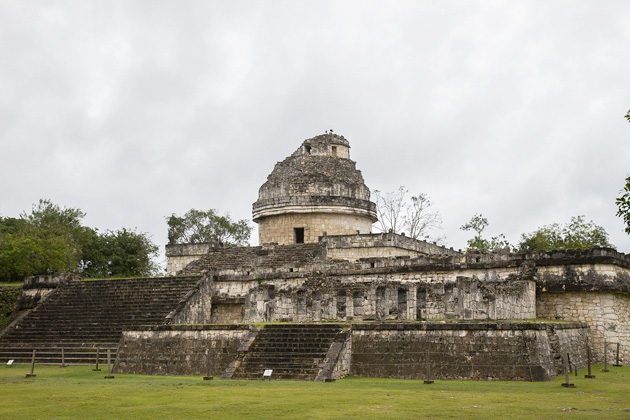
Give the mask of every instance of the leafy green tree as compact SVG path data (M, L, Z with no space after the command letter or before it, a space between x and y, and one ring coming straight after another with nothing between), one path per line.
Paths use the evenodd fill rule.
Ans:
M482 233L489 224L488 219L481 214L475 214L470 221L460 227L461 230L468 231L472 231L477 232L475 236L467 241L467 248L475 250L490 250L507 249L511 251L512 247L503 234L488 239L482 238Z
M626 226L624 231L630 235L630 175L625 179L626 183L622 191L622 195L616 199L616 203L618 210L616 215L622 218ZM629 115L630 117L630 110Z
M522 234L521 240L518 245L519 250L523 251L540 250L555 250L600 247L615 247L608 242L608 235L604 228L595 224L593 221L586 222L584 216L574 216L569 223L565 224L554 223L549 225L544 226L528 234Z
M630 123L630 109L625 116L625 117Z
M62 208L48 200L40 200L38 204L34 205L30 214L22 213L19 218L0 218L0 281L20 281L26 276L52 274L64 272L78 272L85 276L136 276L152 274L155 270L155 265L152 259L156 254L157 248L145 234L138 234L125 229L100 235L96 230L82 225L82 220L85 215L81 210L72 208Z
M154 260L158 252L158 247L152 243L147 234L134 232L124 228L116 231L110 231L92 238L90 245L86 250L86 256L82 273L85 277L107 277L112 276L116 277L147 276L156 275L158 270Z
M23 213L19 219L13 218L0 218L0 279L7 281L18 281L27 276L42 274L49 274L75 271L82 258L82 243L89 228L81 227L81 220L85 214L78 209L66 208L61 208L48 200L40 200L38 204L33 206L31 214Z
M167 218L169 244L190 243L219 242L229 246L242 246L247 245L252 229L247 220L243 219L238 221L233 221L228 213L223 216L219 215L215 209L211 209L207 211L203 211L192 209L181 217L174 214Z
M0 280L5 281L20 281L23 277L39 274L49 274L67 271L76 266L80 258L76 248L65 237L51 234L20 219L7 218L0 221L2 233L0 233Z

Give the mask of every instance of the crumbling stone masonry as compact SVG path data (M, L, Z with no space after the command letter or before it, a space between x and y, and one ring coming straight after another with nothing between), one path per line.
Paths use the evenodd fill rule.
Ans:
M29 344L34 336L47 344L72 341L115 344L124 328L116 371L158 374L206 374L205 353L210 348L212 375L259 377L260 363L268 364L279 348L289 361L306 360L313 363L279 365L291 379L327 380L349 375L422 378L429 352L435 378L547 380L559 371L561 354L569 352L573 363L584 366L586 348L593 347L595 359L602 361L604 343L621 344L621 364L630 361L630 257L609 248L527 253L493 252L466 253L392 233L371 234L371 225L376 219L376 209L361 173L350 159L348 142L344 137L329 133L305 140L293 154L275 166L253 205L253 219L259 224L260 247L222 247L215 244L167 245L168 278L81 282L45 278L26 281L22 295L33 311L25 311L0 334L0 344ZM301 354L307 337L318 357ZM262 328L254 323L275 322ZM272 347L280 339L284 347ZM53 315L59 322L49 325ZM325 329L329 341L322 340Z
M267 180L260 188L258 200L253 204L253 219L259 226L259 244L274 243L284 244L317 242L319 237L323 235L369 234L373 223L377 220L375 204L370 201L370 191L364 183L361 172L356 169L355 164L349 157L349 142L342 136L327 134L306 140L292 155L277 163Z
M390 377L406 379L427 379L427 351L433 379L516 380L539 381L552 379L561 371L560 354L570 353L572 362L581 367L585 366L588 331L586 325L578 323L547 323L423 322L346 323L344 339L332 343L316 380L341 378L349 374L367 377ZM246 342L256 327L244 325L225 326L200 326L183 325L157 327L141 331L135 330L126 331L121 341L115 372L147 374L179 374L206 375L206 351L210 350L211 376L232 375L250 344ZM312 324L286 325L299 332L300 326L317 327ZM261 378L262 369L251 377Z

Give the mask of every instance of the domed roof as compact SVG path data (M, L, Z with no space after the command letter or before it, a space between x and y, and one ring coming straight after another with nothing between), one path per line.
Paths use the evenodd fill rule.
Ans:
M253 206L254 220L264 216L286 212L313 212L317 210L313 206L337 207L342 213L360 213L376 220L375 204L369 201L370 192L360 171L356 169L356 163L349 159L349 142L342 136L328 133L305 140L293 154L275 165L273 170L259 190L259 198Z

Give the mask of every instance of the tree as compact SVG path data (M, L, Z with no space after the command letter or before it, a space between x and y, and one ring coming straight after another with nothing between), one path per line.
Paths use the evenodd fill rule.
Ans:
M407 200L408 191L403 185L396 191L390 192L383 194L378 190L374 190L378 220L378 224L377 228L382 232L402 233L406 232L412 239L429 240L441 240L441 238L432 238L429 233L434 229L440 229L442 222L438 211L432 212L428 209L433 205L430 198L426 193L421 193L416 196L412 196Z
M625 228L625 232L630 235L630 175L625 179L626 183L623 190L621 191L622 195L616 199L616 204L618 208L616 215L622 218L626 226ZM630 110L629 113L630 116Z
M0 218L0 279L7 281L18 281L27 276L76 271L82 256L82 241L86 238L87 229L80 224L85 214L78 209L68 208L62 208L48 200L40 200L38 204L33 206L31 214L22 213L19 219L13 218Z
M475 214L470 220L470 221L460 227L461 230L466 231L475 231L476 235L467 241L467 248L475 250L491 250L506 249L511 250L512 248L511 244L506 240L505 236L501 234L495 237L491 237L489 240L482 237L482 233L489 224L488 219L481 214Z
M561 224L555 223L544 226L528 234L522 234L518 247L520 251L543 250L554 250L600 247L615 247L608 242L608 235L604 228L593 223L593 221L585 222L585 216L574 216L568 224Z
M232 220L229 214L222 216L218 215L217 210L213 209L206 211L191 209L184 216L180 217L173 214L167 218L169 244L190 243L219 242L229 246L243 246L247 245L252 229L247 220L243 219L236 222Z
M630 123L630 109L625 116L625 117Z
M146 234L138 234L125 229L100 235L96 230L82 225L82 220L85 215L81 210L72 208L62 208L48 200L40 200L38 204L34 205L30 214L22 213L19 218L0 218L0 281L19 281L28 276L52 274L66 272L76 272L88 277L113 275L124 276L135 276L152 274L156 269L152 259L156 254L157 247L151 243Z
M82 274L87 277L107 277L111 276L120 277L156 275L158 269L153 259L158 255L158 247L152 243L147 234L134 232L125 228L115 231L108 231L101 235L96 235L87 249Z

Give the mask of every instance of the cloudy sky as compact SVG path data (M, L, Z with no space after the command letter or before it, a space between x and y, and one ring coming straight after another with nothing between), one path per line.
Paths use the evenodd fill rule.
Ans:
M566 222L580 214L604 227L619 250L630 253L630 236L626 235L613 203L630 171L630 125L623 117L630 106L630 3L626 1L293 1L44 1L0 0L0 216L17 216L42 198L87 212L85 224L104 230L126 227L149 233L159 246L166 244L166 216L193 208L228 210L235 219L251 218L251 206L273 165L294 151L302 141L331 129L350 140L352 156L370 188L389 192L404 184L412 193L427 192L442 215L447 245L463 249L470 234L458 229L477 212L489 218L488 235L503 233L515 244L522 233L553 222Z

